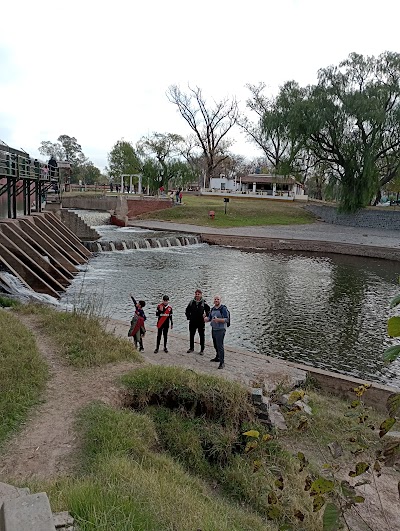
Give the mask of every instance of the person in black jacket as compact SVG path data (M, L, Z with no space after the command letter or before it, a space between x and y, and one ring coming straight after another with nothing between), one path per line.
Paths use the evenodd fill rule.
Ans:
M197 330L199 334L200 344L200 355L204 355L205 339L205 328L204 317L208 316L210 310L210 306L205 301L202 296L202 290L196 289L194 299L191 300L185 311L186 316L189 322L190 346L186 353L190 353L194 351L194 338Z

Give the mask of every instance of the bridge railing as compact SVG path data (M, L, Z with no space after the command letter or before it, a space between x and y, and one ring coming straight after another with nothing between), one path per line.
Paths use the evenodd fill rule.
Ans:
M19 179L41 180L42 181L58 180L59 176L59 169L48 165L47 163L42 162L37 159L33 159L27 155L23 155L13 152L12 148L3 149L5 148L0 145L0 178L5 178L9 177Z

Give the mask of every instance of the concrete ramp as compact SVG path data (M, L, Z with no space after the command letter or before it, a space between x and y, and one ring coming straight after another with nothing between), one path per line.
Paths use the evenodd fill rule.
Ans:
M37 213L37 214L16 219L8 219L0 220L0 263L4 268L17 277L35 292L51 295L56 298L60 298L60 294L65 291L78 271L78 266L86 263L91 254L76 236L52 213Z

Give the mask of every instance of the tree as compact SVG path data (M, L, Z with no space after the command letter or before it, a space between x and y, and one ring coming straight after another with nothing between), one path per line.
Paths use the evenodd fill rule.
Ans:
M148 158L154 157L158 164L158 188L163 187L167 190L169 180L175 175L174 163L180 153L180 145L183 139L180 135L169 133L157 133L155 132L150 135L142 137L137 144L138 152L143 156Z
M318 162L322 162L330 168L331 179L339 185L340 194L339 198L341 210L352 212L368 205L383 185L391 180L396 174L400 166L400 53L385 52L378 57L365 57L354 53L338 65L319 70L317 86L308 87L308 94L296 107L296 119L292 121L293 135L302 136Z
M247 116L241 116L238 122L252 142L262 150L272 168L276 173L286 175L292 173L301 173L304 169L304 163L308 160L304 151L304 144L303 137L292 129L291 123L295 118L297 103L303 99L305 91L294 81L289 81L281 88L277 97L268 99L264 94L265 84L261 83L254 85L248 84L247 88L251 91L251 96L246 103L247 107L257 115L255 124Z
M48 141L42 141L40 146L38 149L41 154L49 157L54 156L57 160L68 161L71 165L71 182L77 182L78 179L79 169L82 165L89 162L83 153L82 148L75 137L70 137L67 135L60 135L55 143Z
M225 98L209 106L203 96L202 91L198 86L194 89L189 87L189 93L183 93L177 85L171 85L167 92L167 96L170 102L176 105L181 115L186 121L192 130L196 138L197 143L203 154L206 165L206 176L208 183L209 180L227 157L227 151L232 143L227 137L228 133L236 123L238 116L238 108L236 98L231 99Z
M141 163L137 154L134 148L130 142L129 142L122 139L117 141L111 150L108 155L109 169L109 174L111 178L120 179L122 174L130 175L139 173L141 170Z
M102 180L102 175L100 169L95 166L91 161L79 166L79 171L78 178L85 184L91 184L100 183Z

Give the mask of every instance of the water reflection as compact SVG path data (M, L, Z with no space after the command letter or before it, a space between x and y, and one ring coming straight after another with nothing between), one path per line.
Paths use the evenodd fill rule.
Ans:
M215 293L220 293L231 311L232 323L226 338L226 344L247 348L265 354L379 381L400 385L400 365L396 362L390 369L384 368L381 360L383 351L389 343L386 333L389 300L399 291L397 281L400 265L394 262L336 255L324 256L302 253L252 253L201 244L192 246L102 253L90 260L87 271L74 280L63 300L78 305L97 297L105 314L128 321L132 311L129 292L148 301L146 308L150 324L155 324L155 307L165 292L170 296L175 315L175 331L186 333L187 327L184 310L196 287L201 287L210 303Z

